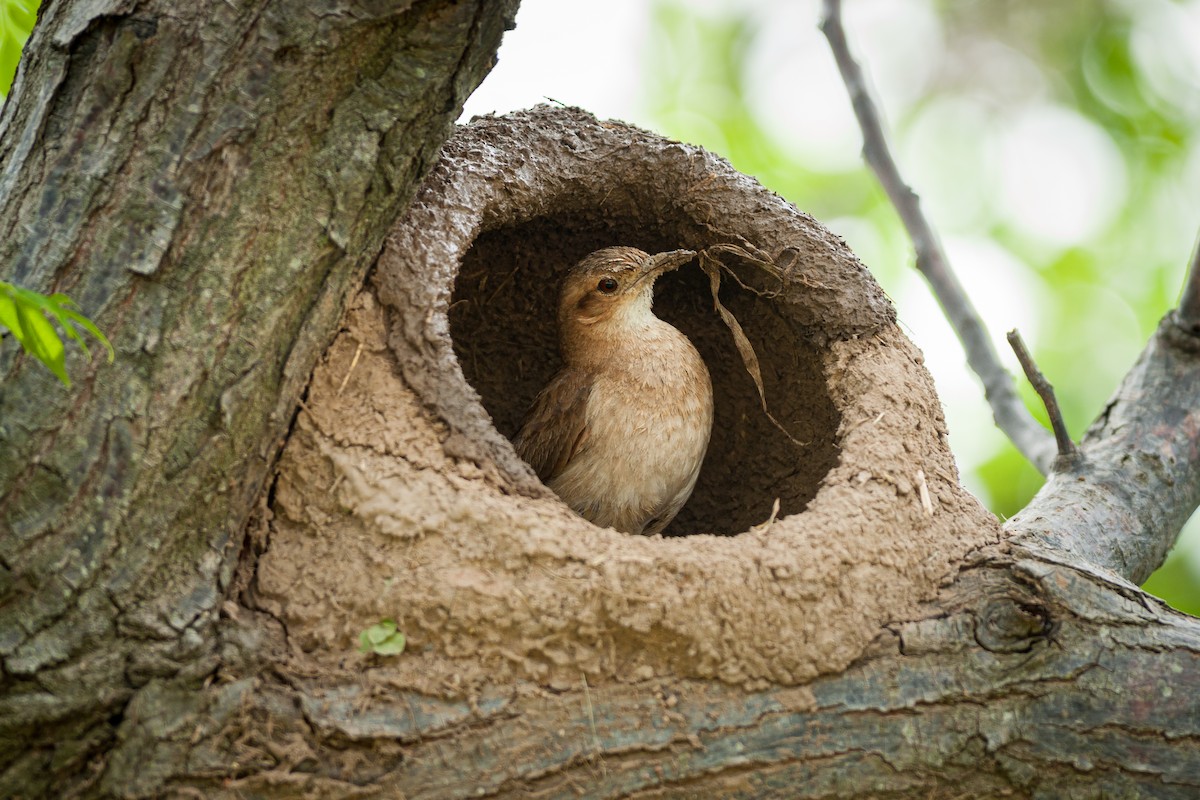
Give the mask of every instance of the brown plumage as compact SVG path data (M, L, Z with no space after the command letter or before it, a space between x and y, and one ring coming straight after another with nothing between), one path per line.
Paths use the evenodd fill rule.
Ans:
M713 409L710 376L699 354L682 332L652 314L653 290L656 277L689 261L695 253L683 250L651 255L631 247L611 247L592 253L568 271L562 285L558 310L560 348L564 365L537 397L514 443L519 454L532 466L542 480L579 514L597 525L635 534L658 534L669 524L692 493L709 440Z

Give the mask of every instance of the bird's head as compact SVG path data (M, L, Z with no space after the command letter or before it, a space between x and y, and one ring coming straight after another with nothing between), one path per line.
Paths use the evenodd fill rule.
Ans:
M652 315L653 290L656 277L680 266L693 258L695 253L689 250L678 250L651 255L633 247L611 247L592 252L569 270L562 285L558 314L560 329L567 337L573 332L582 334L586 329L604 329L613 326L637 326L646 324Z

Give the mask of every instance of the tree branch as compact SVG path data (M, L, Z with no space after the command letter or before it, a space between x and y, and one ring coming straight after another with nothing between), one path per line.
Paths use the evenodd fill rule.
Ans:
M368 779L382 795L465 798L481 793L505 797L881 797L880 785L888 798L1043 796L1191 798L1200 790L1200 753L1193 742L1200 731L1200 622L1160 607L1130 603L1121 588L1091 574L1031 558L1011 564L987 562L963 571L925 618L896 624L879 638L871 655L801 687L771 684L755 689L721 683L670 679L599 681L580 676L573 689L553 692L491 686L468 699L437 697L402 688L371 692L394 675L387 664L356 668L348 685L335 688L285 665L249 680L217 682L203 693L157 693L156 715L132 716L124 734L131 746L109 765L108 784L150 795L165 774L175 786L195 786L207 796L280 796L280 774L321 797L348 797ZM288 772L228 732L249 719L271 719L272 751L303 754L306 768ZM350 786L342 764L351 757L366 765ZM181 720L164 733L161 718ZM447 764L447 747L462 755Z
M1065 467L1060 460L1075 458L1078 451L1068 432L1062 413L1052 386L1038 367L1018 331L1014 329L1007 333L1007 338L1029 382L1043 402L1050 420L1058 451L1058 460L1055 465L1055 472Z
M1055 462L1056 471L1031 503L1005 526L1021 540L1072 554L1140 584L1161 564L1183 524L1200 502L1200 324L1200 246L1198 242L1177 310L1163 323L1105 411L1083 438L1076 457ZM1045 431L1024 409L978 318L951 269L933 230L920 211L918 198L903 181L889 152L879 115L869 95L861 68L851 57L841 21L840 0L825 0L825 16L821 27L833 51L863 133L864 155L901 217L917 251L917 268L925 275L965 349L970 366L982 380L998 426L1033 464L1045 473L1054 459L1053 446ZM1064 428L1055 427L1060 452L1069 439Z
M1006 527L1016 538L1068 553L1141 584L1163 561L1183 525L1200 502L1200 339L1178 326L1179 310L1164 320L1102 414L1081 440L1078 458L1062 471L1054 473L1028 506L1007 522Z
M1177 325L1192 333L1200 333L1200 234L1198 234L1195 246L1177 311L1175 316Z
M829 42L848 92L863 135L863 154L897 211L914 245L918 270L925 276L946 316L963 346L971 369L979 376L996 423L1022 454L1043 474L1048 472L1055 456L1055 445L1045 430L1028 412L1014 389L1012 376L1002 366L983 324L954 273L935 233L920 209L918 197L902 178L891 155L877 110L870 96L861 66L851 56L842 23L840 0L826 0L821 29Z

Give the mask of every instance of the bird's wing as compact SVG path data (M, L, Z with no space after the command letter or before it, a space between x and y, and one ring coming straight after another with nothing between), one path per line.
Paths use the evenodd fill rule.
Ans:
M559 372L536 398L520 432L514 440L514 445L519 455L530 464L543 482L549 482L562 473L587 439L587 405L592 382L585 373L568 368Z

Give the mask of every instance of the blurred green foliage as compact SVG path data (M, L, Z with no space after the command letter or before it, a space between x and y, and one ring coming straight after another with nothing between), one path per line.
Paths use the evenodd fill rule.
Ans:
M35 23L40 0L1 0L0 5L0 94L7 95L13 80L22 49Z
M1071 433L1078 438L1099 412L1157 324L1175 303L1200 215L1200 37L1200 0L1076 3L903 0L893 3L858 0L845 4L851 46L879 87L891 83L891 92L879 92L901 169L923 200L951 199L925 204L935 226L954 236L985 240L1024 271L1038 291L1014 295L1037 320L1036 337L1024 331L1041 367L1055 385ZM645 55L645 105L657 128L675 138L704 145L841 233L897 302L903 325L906 287L913 280L911 247L892 208L866 168L803 145L807 126L825 126L827 114L850 115L849 104L826 51L827 69L820 69L819 3L705 4L700 11L678 0L656 0ZM1036 214L1022 214L1021 202L1037 207L1037 195L1012 196L1013 168L1030 166L997 157L1009 153L1003 140L990 151L980 143L1028 119L1083 138L1058 143L1070 157L1076 147L1111 165L1106 175L1083 174L1082 201L1102 200L1107 217L1084 237L1038 235ZM973 456L963 460L964 480L1002 518L1017 512L1041 486L1042 479L992 427L985 410L963 431L951 426L952 446ZM1190 524L1171 558L1145 585L1179 609L1200 615L1200 540ZM908 81L894 76L915 53L878 52L923 36L919 60L933 67ZM1034 415L1046 418L1031 388L1020 389ZM779 134L780 119L789 121L798 144ZM831 112L830 81L841 94L841 108ZM779 74L803 61L810 71ZM972 263L955 263L960 274L968 278ZM1005 331L990 331L999 349ZM975 296L981 310L992 298Z

